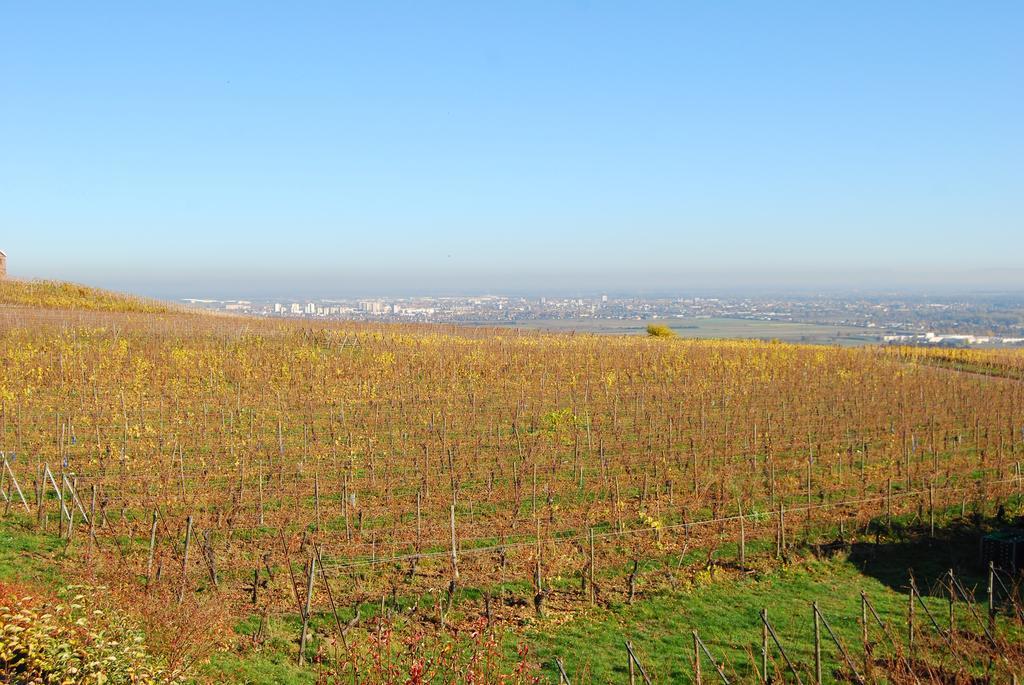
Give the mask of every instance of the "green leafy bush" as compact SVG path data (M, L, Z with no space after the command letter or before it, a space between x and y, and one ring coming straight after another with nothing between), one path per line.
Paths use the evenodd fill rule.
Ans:
M11 685L26 684L41 685L75 683L97 685L174 683L178 680L168 676L159 661L148 652L142 633L123 616L91 607L84 592L95 592L97 588L69 588L64 599L45 600L26 595L9 586L0 584L0 681Z
M652 337L668 338L675 337L677 335L669 326L662 324L656 324L652 323L647 325L646 330L648 335Z

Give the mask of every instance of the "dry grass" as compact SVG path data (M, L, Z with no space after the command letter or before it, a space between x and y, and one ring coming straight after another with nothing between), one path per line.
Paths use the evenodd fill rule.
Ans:
M8 305L48 309L86 310L116 312L166 313L180 308L159 301L122 294L66 282L47 280L26 281L9 279L2 279L0 283L0 305Z

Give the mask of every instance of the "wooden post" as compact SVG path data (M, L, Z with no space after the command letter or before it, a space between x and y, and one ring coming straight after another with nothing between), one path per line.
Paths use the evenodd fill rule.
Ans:
M259 515L259 525L260 527L264 526L264 506L263 483L263 478L262 463L259 467L258 480Z
M695 629L693 632L694 658L694 679L695 685L702 685L701 668L701 664L698 633Z
M59 539L64 537L64 530L63 526L64 522L63 512L64 506L63 502L64 500L64 490L66 478L62 468L61 474L60 487L58 490L58 498L60 502L62 511L58 518L59 521L58 534Z
M308 627L311 611L311 607L316 567L316 553L314 552L310 558L306 597L302 619L302 623L299 646L298 663L301 667L305 661L305 650L308 637Z
M35 490L36 494L37 518L37 527L42 528L44 519L45 497L45 482L44 467L40 466L38 469L38 477Z
M988 568L988 584L987 588L989 631L992 636L995 637L995 621L996 617L995 596L994 584L995 578L995 574L994 561L989 561Z
M534 464L533 469L532 492L532 499L531 512L536 518L537 514L537 466L538 465Z
M184 503L185 495L185 478L183 460L183 453L180 441L178 445L179 469L179 474L180 478L179 485L180 498Z
M761 612L762 626L762 678L764 683L770 683L771 681L768 670L768 664L769 660L768 655L768 630L767 626L768 618L768 611L764 607Z
M627 642L627 657L628 667L629 681L630 685L635 685L635 675L634 664L631 649L631 643Z
M560 685L563 683L566 685L571 685L571 682L565 670L564 663L560 657L556 657L556 665L559 671L559 681Z
M868 642L868 636L867 605L865 592L861 591L861 607L862 639L862 643L866 646Z
M318 534L321 528L320 501L319 473L318 469L314 475L314 493L315 515L315 529Z
M886 522L887 526L891 525L891 509L892 487L892 479L888 477L887 482L886 507Z
M773 628L767 620L765 611L762 615L762 622L782 656L789 670L793 675L798 685L802 685L802 680L794 664L785 650Z
M184 550L182 564L182 571L183 575L178 600L179 605L182 603L187 584L187 568L189 552L191 542L193 521L192 516L187 516L186 532L184 544Z
M96 486L94 483L91 487L91 500L89 516L89 529L88 552L89 559L91 559L93 545L95 541L95 512L97 493Z
M935 521L934 498L934 481L929 481L929 507L930 529L930 535L933 539L935 536Z
M864 664L865 676L871 683L871 655L869 643L868 622L868 611L866 595L862 589L861 594L861 603L862 643L864 654Z
M814 636L814 651L815 673L815 681L816 685L821 685L822 681L821 644L820 624L817 601L812 604Z
M542 551L540 518L535 518L536 528L536 533L535 537L536 545L536 558L534 579L536 588L536 592L534 596L534 601L535 611L538 618L543 618L544 614L544 606L545 596L543 582Z
M589 587L590 601L591 605L596 604L595 568L595 556L594 533L594 528L590 526L589 547L590 564L589 567Z
M417 490L416 505L416 548L419 552L421 544L421 534L422 530L421 525L421 510L422 488Z
M914 657L915 627L915 623L914 619L915 615L915 596L916 592L915 587L912 583L910 588L908 610L908 658L912 661Z
M3 495L5 502L4 517L8 516L14 503L14 486L13 481L6 486L6 493L3 489L3 482L5 478L5 473L3 469L0 469L0 495Z
M148 558L147 562L146 583L147 587L150 585L152 577L152 569L154 557L156 532L157 532L157 521L158 517L157 512L154 508L152 516L151 532L149 546Z
M809 528L811 516L812 496L812 464L813 456L809 454L807 465L806 499L806 520L805 525Z
M6 456L3 456L3 466L10 478L11 484L18 495L27 513L31 513L31 510L29 506L12 469L7 461ZM13 495L11 495L11 500L13 500Z
M955 616L954 605L956 596L955 591L953 570L949 569L948 573L949 585L949 633L952 640L955 632Z
M740 532L739 545L739 562L741 571L745 571L745 520L742 507L742 501L738 499L739 521Z
M203 532L203 553L207 564L211 582L213 583L215 588L219 588L219 581L216 566L215 554L210 537L210 531L208 530Z
M73 535L75 519L75 511L73 507L69 510L70 516L68 523L67 538L69 545L73 538Z
M779 519L780 549L780 556L784 556L786 548L786 539L785 516L785 506L784 502L780 502Z
M456 525L455 520L455 504L450 505L450 541L451 547L450 554L450 558L452 569L452 580L456 582L459 578L457 550Z

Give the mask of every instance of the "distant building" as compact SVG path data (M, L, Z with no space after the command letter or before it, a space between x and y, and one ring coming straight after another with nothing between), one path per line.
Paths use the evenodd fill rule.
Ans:
M4 251L0 250L0 279L6 278L6 266L7 256Z

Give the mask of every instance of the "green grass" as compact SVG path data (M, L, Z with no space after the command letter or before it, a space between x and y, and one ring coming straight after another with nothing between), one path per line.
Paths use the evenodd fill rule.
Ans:
M235 651L215 653L206 664L202 665L196 680L220 683L234 683L241 685L279 683L283 685L303 685L315 683L317 678L314 670L297 666L293 653L295 632L283 624L272 621L267 642L260 650L243 652Z
M15 515L0 519L0 581L17 583L30 586L43 586L54 587L61 579L61 572L56 561L63 551L63 544L56 535L35 532L28 528L22 518Z
M535 624L526 635L533 657L541 661L545 675L557 683L556 657L560 657L574 682L627 682L627 657L623 642L629 639L650 677L659 682L692 681L693 629L697 632L734 681L757 682L756 664L760 663L761 624L758 613L764 608L790 658L796 663L805 682L811 681L813 662L813 630L811 602L816 602L862 672L863 660L860 622L862 589L900 640L905 638L909 580L908 569L912 567L927 604L943 629L948 625L948 604L944 596L928 596L927 588L939 588L938 581L951 566L967 588L984 588L984 579L976 565L977 550L976 532L962 526L943 531L940 541L915 540L880 544L862 543L829 559L808 554L787 566L745 576L726 569L698 571L683 591L657 585L630 607L621 604L595 609L561 624L556 620ZM823 650L825 680L831 680L829 672L841 666L843 659L826 635ZM922 610L918 607L917 629L920 639L939 640ZM955 609L959 628L980 631L963 602ZM998 631L1017 640L1024 640L1024 629L1001 616ZM787 668L778 651L772 646L774 666L780 673ZM711 663L703 661L704 676L717 679ZM880 630L872 625L872 639L883 639ZM976 663L975 673L982 673L986 664Z

